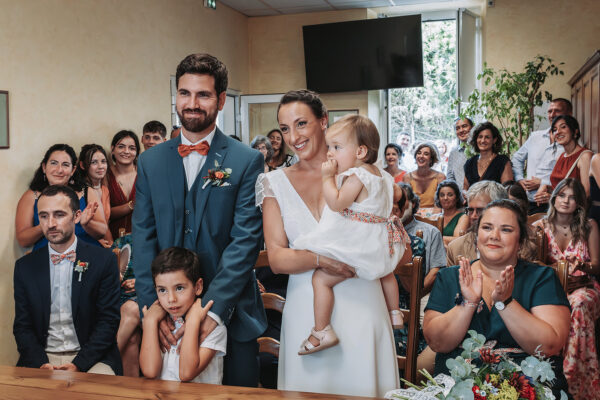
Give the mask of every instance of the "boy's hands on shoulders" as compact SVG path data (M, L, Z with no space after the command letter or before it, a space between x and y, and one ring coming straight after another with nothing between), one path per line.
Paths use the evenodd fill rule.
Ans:
M142 312L144 317L143 320L144 323L152 323L153 325L157 325L159 321L163 319L167 312L163 309L158 300L156 300L149 309L145 306L143 307Z
M201 300L199 297L190 308L187 313L186 317L186 321L190 324L197 324L201 323L205 319L208 312L214 303L212 299L204 306L202 306Z

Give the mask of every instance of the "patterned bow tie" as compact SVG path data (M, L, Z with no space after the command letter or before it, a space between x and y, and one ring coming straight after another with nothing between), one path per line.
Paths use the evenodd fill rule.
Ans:
M54 265L58 264L59 263L64 259L66 259L71 262L75 262L76 256L76 254L74 250L69 251L63 254L52 254L51 256L51 260Z
M190 145L180 144L178 147L178 152L181 157L187 157L191 152L195 151L202 155L206 156L209 152L210 146L207 141L203 141L194 145Z

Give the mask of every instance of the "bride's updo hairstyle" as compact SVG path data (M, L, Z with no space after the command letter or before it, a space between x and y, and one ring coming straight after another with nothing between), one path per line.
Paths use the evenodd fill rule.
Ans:
M302 89L300 90L295 90L287 92L281 99L277 111L277 119L278 117L280 108L283 105L296 102L300 102L308 106L317 119L320 119L327 116L327 111L325 106L317 93L306 89Z

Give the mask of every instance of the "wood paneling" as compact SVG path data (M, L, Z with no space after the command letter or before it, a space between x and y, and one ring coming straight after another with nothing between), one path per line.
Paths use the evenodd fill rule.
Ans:
M586 62L569 81L569 85L572 87L571 94L574 110L574 115L577 119L580 125L583 143L589 148L595 152L599 152L600 148L600 61L600 50L597 50Z

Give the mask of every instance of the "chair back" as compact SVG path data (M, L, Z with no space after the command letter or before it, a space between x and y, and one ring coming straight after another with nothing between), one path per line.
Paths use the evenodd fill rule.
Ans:
M285 305L285 298L274 293L261 293L263 304L265 310L274 310L282 313ZM257 340L259 347L259 352L271 354L276 357L279 357L280 342L274 338L268 337L259 337ZM261 250L256 262L254 268L269 267L268 254L267 250Z
M546 265L547 259L547 252L548 244L547 237L544 231L541 227L537 227L535 233L534 239L536 250L536 258L535 262L540 263L538 264Z
M530 215L527 217L527 221L528 225L532 225L535 222L545 217L546 215L546 213L537 213Z
M435 218L430 218L418 215L415 215L415 219L419 220L419 221L427 223L436 227L442 234L443 230L443 218L442 216Z
M420 323L420 306L423 288L423 284L422 257L416 256L410 263L399 265L395 269L394 274L401 278L408 278L410 281L410 310L402 309L403 318L408 330L408 336L406 356L397 356L398 368L404 371L404 377L408 382L416 383L417 367L418 335Z
M254 268L267 267L269 266L268 255L267 250L261 250L254 266Z
M568 283L569 269L569 265L568 261L564 260L559 260L558 262L550 266L554 269L563 288L568 295Z

